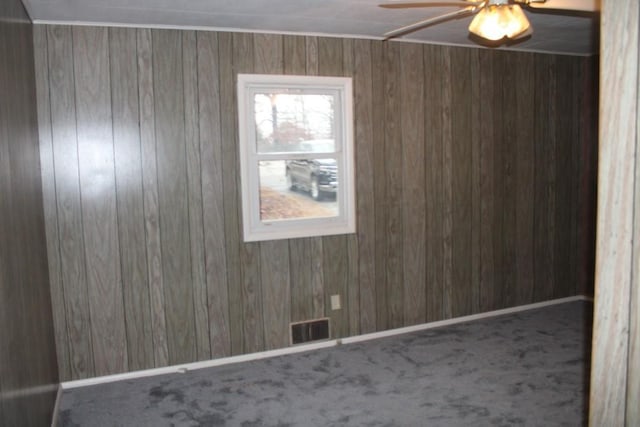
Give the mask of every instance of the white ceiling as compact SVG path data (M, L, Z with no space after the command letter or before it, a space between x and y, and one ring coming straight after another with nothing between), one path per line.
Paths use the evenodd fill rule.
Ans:
M236 31L266 32L326 35L379 39L387 31L427 18L459 9L450 7L439 7L396 9L384 9L377 5L390 0L22 0L34 23L65 23L99 25L120 25L141 27L190 28ZM587 55L598 52L598 37L599 17L595 14L570 15L526 11L535 32L529 39L513 45L499 48L504 49ZM403 36L403 40L460 45L478 45L468 38L467 26L472 18L468 17L435 25Z

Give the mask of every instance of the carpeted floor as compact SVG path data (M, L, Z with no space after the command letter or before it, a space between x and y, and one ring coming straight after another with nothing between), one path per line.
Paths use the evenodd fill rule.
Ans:
M61 401L58 426L441 426L585 426L592 303L585 301L576 301L472 322L303 353L192 371L64 390Z

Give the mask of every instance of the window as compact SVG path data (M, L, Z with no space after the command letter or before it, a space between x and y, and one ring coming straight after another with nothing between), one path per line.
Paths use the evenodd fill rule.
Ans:
M241 177L244 241L252 241L339 234L355 232L355 220L352 112L352 87L350 78L335 77L263 75L239 74L238 79L238 98Z

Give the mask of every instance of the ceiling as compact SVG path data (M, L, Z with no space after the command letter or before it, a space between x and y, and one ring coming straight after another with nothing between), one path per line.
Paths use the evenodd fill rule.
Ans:
M34 23L60 23L102 25L118 25L142 27L210 29L224 31L242 31L339 36L378 39L387 31L427 18L460 9L448 7L439 7L396 9L383 9L377 5L390 0L22 0ZM561 14L545 12L533 12L526 10L535 31L530 38L513 45L498 47L504 49L584 55L598 53L598 38L599 18L597 14ZM438 24L406 35L397 39L417 42L477 46L468 36L467 28L472 18L468 17Z

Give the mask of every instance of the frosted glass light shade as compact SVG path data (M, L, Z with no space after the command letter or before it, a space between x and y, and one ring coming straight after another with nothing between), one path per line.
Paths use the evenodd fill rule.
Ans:
M469 27L470 32L480 37L494 41L499 40L505 37L512 39L523 33L529 29L530 24L526 16L519 5L490 5L482 9L475 17L472 21Z

